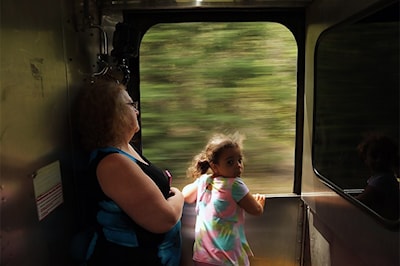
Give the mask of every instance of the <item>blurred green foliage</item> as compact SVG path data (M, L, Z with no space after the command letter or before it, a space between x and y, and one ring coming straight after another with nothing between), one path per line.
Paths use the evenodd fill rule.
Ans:
M213 132L229 132L239 131L247 137L244 143L245 167L245 178L257 178L257 188L263 180L270 186L278 180L281 192L291 192L293 182L294 148L296 105L296 81L297 47L293 36L288 29L278 23L244 23L195 23L161 24L155 26L146 33L142 41L140 50L141 116L144 155L159 167L171 169L175 182L188 183L184 178L186 170L193 156L200 152ZM282 182L287 183L282 190Z

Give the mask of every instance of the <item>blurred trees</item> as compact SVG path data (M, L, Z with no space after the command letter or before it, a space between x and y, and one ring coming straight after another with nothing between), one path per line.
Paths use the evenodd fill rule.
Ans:
M296 102L296 80L297 46L292 34L282 24L259 22L257 23L196 23L160 24L150 29L143 38L140 50L141 109L142 123L143 149L145 156L161 167L170 169L174 175L175 180L185 176L186 169L193 156L201 150L212 133L239 131L247 136L244 143L245 165L245 172L244 176L268 181L269 177L282 175L289 180L289 188L282 192L291 192L293 180L293 166ZM189 179L181 182L188 183Z

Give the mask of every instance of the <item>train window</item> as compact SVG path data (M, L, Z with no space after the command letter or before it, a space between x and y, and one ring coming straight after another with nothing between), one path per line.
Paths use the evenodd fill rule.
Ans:
M289 193L293 192L294 172L294 142L295 138L297 47L294 37L288 29L280 24L260 22L210 23L186 23L159 24L151 28L143 37L140 49L141 115L143 152L149 158L162 167L170 169L174 177L174 185L181 188L190 181L185 176L186 170L193 156L201 151L211 133L218 132L228 133L238 131L246 136L244 143L245 166L244 179L253 192L270 193Z
M368 134L383 134L397 142L399 138L399 23L398 3L395 7L390 7L355 23L338 26L324 33L320 38L316 52L315 101L313 149L313 162L315 170L319 176L352 200L363 191L367 184L367 180L371 175L358 152L357 147ZM373 211L384 218L388 218L377 209L367 204ZM398 165L393 164L393 172L398 175Z

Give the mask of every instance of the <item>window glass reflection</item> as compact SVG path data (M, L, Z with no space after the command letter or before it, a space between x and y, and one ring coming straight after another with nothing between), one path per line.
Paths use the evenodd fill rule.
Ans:
M316 54L315 109L313 148L313 158L314 168L321 178L346 192L355 196L366 187L368 178L373 175L358 153L357 147L367 135L377 133L382 134L398 142L399 138L399 35L398 6L389 8L382 14L378 14L352 25L341 26L328 31L320 39ZM398 178L398 163L391 172ZM397 184L397 205L398 203L398 179ZM374 211L380 213L375 207ZM386 215L386 218L394 219Z

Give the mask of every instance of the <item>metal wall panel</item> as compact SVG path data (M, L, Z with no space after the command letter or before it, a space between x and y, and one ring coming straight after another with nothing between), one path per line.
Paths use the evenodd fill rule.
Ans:
M247 238L255 256L251 260L251 265L255 266L268 265L293 266L298 265L302 265L302 257L301 252L302 250L303 226L305 226L303 214L303 204L300 197L287 195L282 197L267 196L264 212L261 216L246 215L245 228ZM196 215L195 212L195 204L186 204L184 210L182 221L183 251L182 266L192 265L192 250L194 238L194 228Z
M95 54L98 50L96 35L79 29L77 15L82 5L77 1L60 1L43 0L37 1L15 0L1 0L0 68L1 116L0 122L1 130L0 140L1 248L0 264L5 266L38 265L68 265L68 242L73 229L74 217L72 208L74 197L73 187L74 177L70 121L70 106L76 90L85 74L93 72ZM60 161L64 203L58 207L43 219L39 221L34 188L35 171L55 161ZM88 36L84 49L81 42L83 38L77 36ZM94 44L91 52L90 47L91 39Z
M309 225L312 265L360 265L398 265L399 261L398 251L399 247L399 232L390 230L377 222L373 217L351 202L332 190L332 187L321 181L313 171L312 157L314 101L315 51L321 33L331 27L342 22L356 19L373 11L373 7L382 7L394 1L373 0L357 1L351 1L339 0L335 1L323 0L313 2L307 10L306 61L305 86L305 97L304 146L302 172L302 198L309 208L308 214L310 221Z

